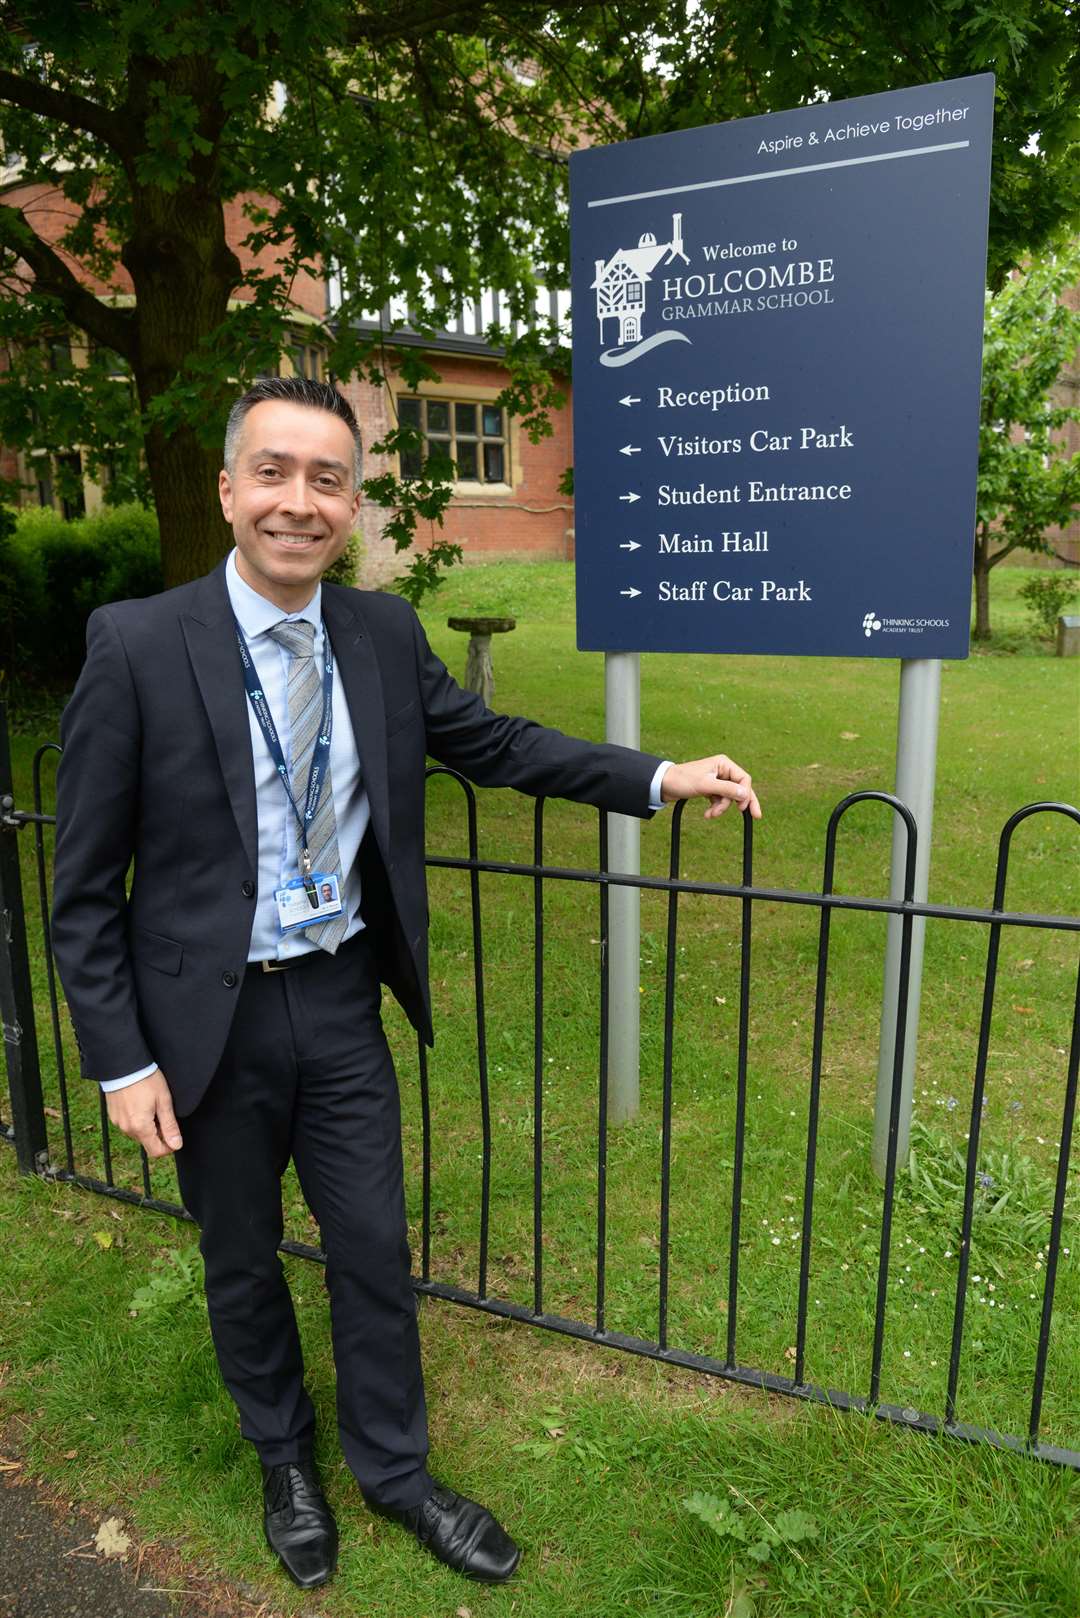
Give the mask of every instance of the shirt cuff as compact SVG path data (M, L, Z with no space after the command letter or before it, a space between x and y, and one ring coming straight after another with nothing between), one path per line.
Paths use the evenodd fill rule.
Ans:
M667 806L661 798L661 783L665 773L672 765L673 761L665 760L658 767L652 779L649 797L649 809L657 810Z
M150 1076L157 1071L157 1064L151 1064L128 1075L105 1081L99 1081L101 1090L106 1093L124 1088Z

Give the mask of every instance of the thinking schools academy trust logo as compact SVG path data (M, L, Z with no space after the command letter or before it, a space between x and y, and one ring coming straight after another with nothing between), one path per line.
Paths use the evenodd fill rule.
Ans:
M636 248L618 248L607 263L602 259L595 260L596 272L592 287L595 291L601 343L605 340L605 322L618 321L618 343L601 352L600 363L609 367L623 366L639 358L654 348L670 341L691 341L681 332L669 330L644 336L647 295L653 272L662 261L665 267L677 258L689 265L682 238L682 213L672 215L672 236L670 242L658 243L652 231L646 231L640 236Z
M873 611L863 614L862 625L865 636L869 639L875 632L882 631L886 633L920 634L933 629L947 629L951 626L949 618L912 618L880 617Z

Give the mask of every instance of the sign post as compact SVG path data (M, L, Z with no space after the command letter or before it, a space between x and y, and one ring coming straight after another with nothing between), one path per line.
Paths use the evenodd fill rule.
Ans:
M941 674L941 660L904 660L901 666L895 785L894 794L911 809L916 823L917 837L913 899L923 902L928 896ZM888 916L872 1157L873 1170L880 1181L885 1182L900 980L902 917ZM911 929L909 979L896 1162L902 1166L908 1159L926 922L924 917L914 917ZM890 898L903 898L907 847L906 825L895 816L892 843Z
M967 656L994 78L982 75L577 152L570 160L574 330L575 502L578 646L611 654L679 651L893 658L922 669ZM898 755L898 789L917 812L922 869L928 866L936 714L919 701L921 740L905 742Z
M608 1052L608 1121L612 1124L626 1123L638 1115L640 1084L640 888L610 884L608 898L609 1045ZM605 693L606 741L634 748L640 746L640 657L634 653L610 653L605 656ZM634 816L611 814L607 816L609 870L640 875L640 821Z

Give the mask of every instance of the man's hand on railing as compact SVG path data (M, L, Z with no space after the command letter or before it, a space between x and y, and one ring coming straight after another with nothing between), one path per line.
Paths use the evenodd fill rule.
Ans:
M698 760L669 766L661 781L661 798L666 803L706 796L710 801L704 815L706 819L719 817L733 803L743 812L749 811L753 819L761 818L761 807L753 788L750 774L726 755L721 754Z
M161 1069L144 1078L105 1095L109 1119L121 1132L140 1143L151 1158L169 1155L182 1147L183 1141L173 1108L169 1087Z

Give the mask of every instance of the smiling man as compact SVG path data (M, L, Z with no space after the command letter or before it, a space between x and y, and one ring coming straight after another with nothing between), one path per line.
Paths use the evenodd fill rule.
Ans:
M353 411L334 387L296 378L260 381L231 409L219 493L236 548L211 575L159 596L103 607L89 619L87 661L63 720L58 790L53 939L87 1076L102 1084L111 1121L155 1157L173 1154L183 1200L200 1225L210 1323L223 1379L262 1463L264 1532L288 1573L304 1588L324 1583L335 1567L338 1531L313 1466L314 1411L306 1390L294 1311L277 1252L283 1231L280 1179L291 1158L326 1251L341 1449L370 1507L400 1523L440 1560L473 1578L497 1583L512 1576L521 1551L485 1508L435 1481L427 1469L427 1424L405 1214L397 1084L378 1009L386 982L421 1035L431 1043L423 825L427 754L485 786L510 786L647 818L664 801L703 796L711 819L731 807L761 815L749 775L722 754L680 765L494 713L455 683L430 648L416 614L400 597L322 584L323 573L345 548L360 506L361 445Z

